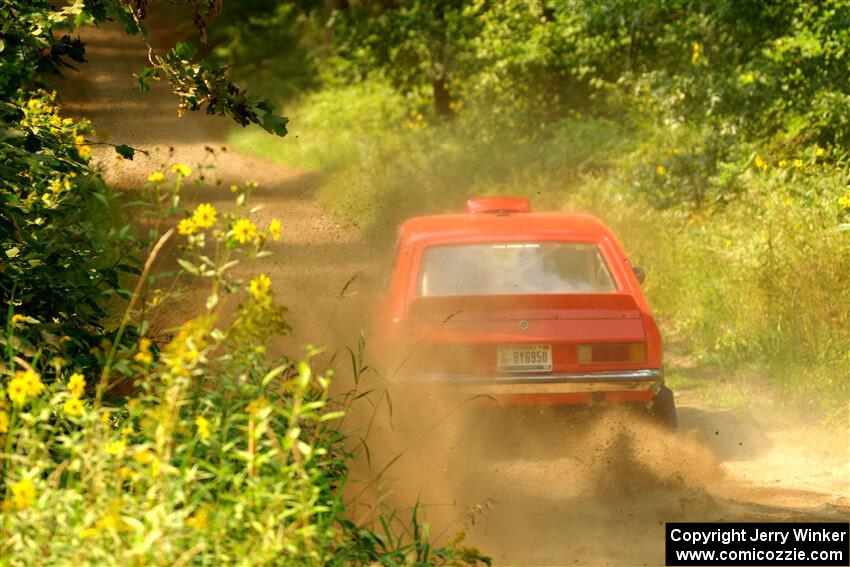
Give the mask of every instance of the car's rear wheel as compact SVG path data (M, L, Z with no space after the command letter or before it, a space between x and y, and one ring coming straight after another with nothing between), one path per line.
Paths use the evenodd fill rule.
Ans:
M661 424L670 429L676 429L678 424L674 395L672 391L667 387L662 385L655 397L653 398L650 410L654 418Z

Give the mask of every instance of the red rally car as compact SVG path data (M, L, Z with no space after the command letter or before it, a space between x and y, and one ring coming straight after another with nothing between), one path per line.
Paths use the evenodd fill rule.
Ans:
M532 213L528 199L517 197L487 197L468 200L465 213L416 217L403 223L389 284L377 311L378 345L395 359L391 372L395 384L429 383L446 385L464 392L483 394L506 405L542 405L624 403L643 406L669 427L677 425L673 393L663 384L661 335L640 286L643 271L633 268L616 236L598 219L587 214Z

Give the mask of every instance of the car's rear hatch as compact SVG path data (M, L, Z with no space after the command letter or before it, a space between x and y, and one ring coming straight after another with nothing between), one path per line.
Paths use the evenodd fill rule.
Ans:
M630 293L587 293L421 297L414 300L403 323L403 328L408 337L405 347L403 372L407 374L507 375L534 372L562 373L601 370L639 368L642 362L635 354L635 349L645 348L646 335L640 310ZM588 345L607 345L608 350L596 361L581 350ZM512 356L519 357L521 363L512 366L504 361ZM534 364L536 355L540 361L548 357L548 363ZM619 357L617 352L625 352L627 358Z

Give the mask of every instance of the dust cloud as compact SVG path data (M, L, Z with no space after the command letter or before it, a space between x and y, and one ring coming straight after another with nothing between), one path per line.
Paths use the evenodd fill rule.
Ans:
M688 408L683 412L684 430L676 433L665 430L633 411L601 407L567 410L477 406L475 400L461 398L444 391L412 391L404 389L393 396L392 411L367 404L360 408L370 449L369 462L360 458L349 493L354 515L363 522L376 516L381 507L410 511L418 505L418 518L428 524L432 534L445 543L461 531L466 534L466 542L492 555L497 564L538 565L663 565L664 522L676 521L755 521L822 520L847 518L846 501L807 490L795 490L754 485L734 477L691 425Z

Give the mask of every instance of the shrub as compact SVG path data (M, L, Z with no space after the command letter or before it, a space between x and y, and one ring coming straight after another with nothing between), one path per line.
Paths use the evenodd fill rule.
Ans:
M169 296L147 297L138 285L117 335L133 321L141 333L130 348L116 343L106 350L100 377L88 373L72 359L64 363L45 360L40 351L30 357L7 342L4 353L12 371L0 383L0 436L4 517L0 553L17 564L94 562L108 564L150 563L339 565L377 562L474 564L487 559L463 547L432 548L413 514L413 538L387 520L381 534L347 520L342 496L351 456L345 448L345 436L333 426L347 409L328 397L333 371L316 371L311 363L318 350L309 347L304 360L269 359L265 341L286 329L282 308L275 304L270 278L261 273L246 281L233 273L241 261L265 256L264 243L280 237L279 222L260 228L250 218L246 202L252 184L237 187L236 210L223 213L204 203L188 214L171 207L161 211L161 220L182 216L177 224L181 272L198 279L193 287L210 287L205 310L178 327L168 341L157 345L147 335L146 314L168 303ZM151 174L147 191L166 203L176 202L191 169L175 163L172 181L162 171ZM116 381L130 379L139 391L126 404L103 395ZM144 267L140 281L147 282L153 257L176 229L165 231ZM229 321L222 307L228 295L239 299L235 313ZM40 378L50 365L58 379L48 384ZM17 323L8 317L7 332L13 337Z

